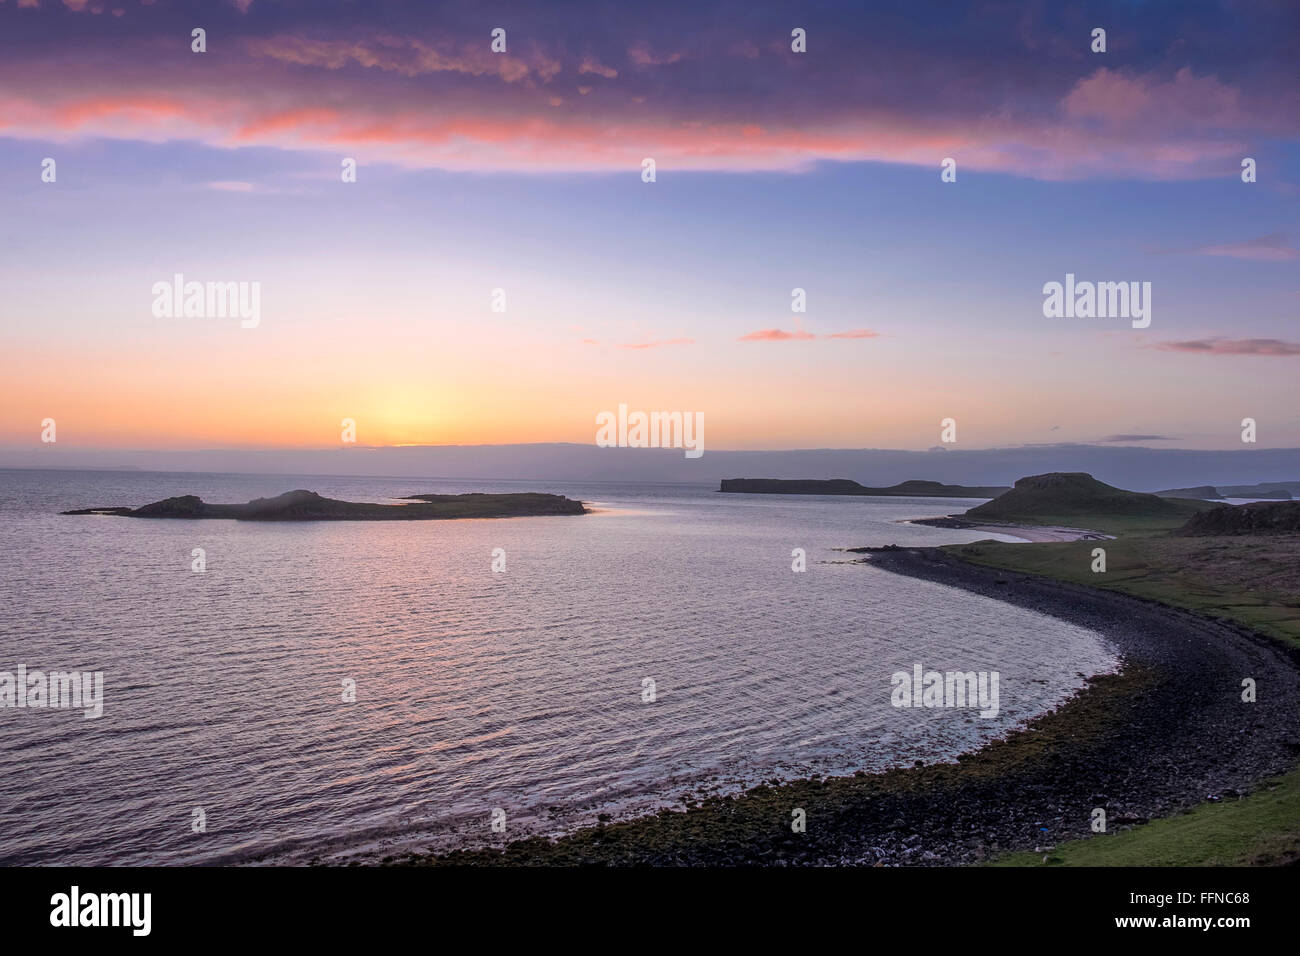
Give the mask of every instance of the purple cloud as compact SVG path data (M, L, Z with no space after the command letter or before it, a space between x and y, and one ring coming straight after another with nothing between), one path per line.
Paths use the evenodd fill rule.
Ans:
M1203 338L1205 339L1163 342L1149 346L1159 350L1212 355L1249 355L1272 356L1293 356L1300 355L1300 342L1291 342L1274 338L1231 339L1227 338Z

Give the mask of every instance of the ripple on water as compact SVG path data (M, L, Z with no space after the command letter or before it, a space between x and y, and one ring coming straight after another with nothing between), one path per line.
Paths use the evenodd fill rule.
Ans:
M845 561L842 546L972 541L972 533L896 524L901 518L952 511L953 501L719 497L708 489L484 483L478 491L543 490L601 502L600 516L482 521L291 525L59 517L59 508L149 501L186 491L233 502L301 486L353 500L472 487L430 481L0 472L0 535L6 553L25 556L0 570L1 670L18 666L104 671L106 704L98 721L61 711L6 711L0 726L0 862L103 864L307 859L324 850L487 840L491 808L507 809L512 836L675 802L685 789L738 787L774 777L843 773L950 757L1063 702L1089 674L1114 668L1114 655L1094 632L983 598ZM960 711L894 709L889 675L916 662L940 670L997 670L1002 711L991 721ZM194 547L207 551L207 573L188 571ZM794 547L807 551L808 572L790 572ZM507 572L491 573L491 552L507 551ZM206 812L206 833L190 830L195 807ZM342 680L356 681L356 703L342 700ZM654 681L655 701L642 701L646 681Z

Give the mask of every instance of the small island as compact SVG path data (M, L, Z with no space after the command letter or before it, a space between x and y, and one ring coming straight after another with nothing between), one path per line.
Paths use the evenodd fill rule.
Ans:
M909 480L887 487L868 487L849 479L802 479L737 478L721 480L719 492L730 493L872 496L971 498L994 498L1008 491L1008 487L977 487L943 484L937 481Z
M85 508L61 512L65 515L106 515L143 518L220 519L267 521L378 520L427 520L471 518L499 518L587 514L582 502L560 495L544 493L474 493L454 495L425 494L408 496L402 499L412 504L384 504L351 502L327 498L308 490L295 490L270 498L261 498L241 504L211 504L194 495L172 497L136 508L120 507Z

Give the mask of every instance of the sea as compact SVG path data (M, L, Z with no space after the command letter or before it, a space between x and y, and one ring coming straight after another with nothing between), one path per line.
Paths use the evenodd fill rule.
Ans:
M961 543L991 535L907 523L970 508L973 500L722 494L706 485L0 469L0 672L94 672L102 675L102 714L64 707L0 707L0 864L150 865L343 863L565 832L771 781L951 760L1059 706L1095 675L1118 667L1114 650L1095 632L995 600L879 570L846 548ZM392 502L409 494L535 491L563 494L588 504L588 515L482 520L271 523L60 515L73 507L136 506L183 493L229 504L297 489L354 501ZM998 673L999 709L894 707L892 675L924 670Z

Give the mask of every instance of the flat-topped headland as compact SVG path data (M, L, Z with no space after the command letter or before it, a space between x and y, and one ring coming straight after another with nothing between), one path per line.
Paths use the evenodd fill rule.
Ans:
M535 492L494 494L476 493L453 495L423 494L399 499L412 504L389 504L353 502L327 498L308 490L295 490L270 498L261 498L240 504L209 503L194 495L172 497L136 508L122 507L85 508L62 512L66 515L96 514L143 518L218 519L265 521L378 520L428 520L470 518L495 518L584 514L588 512L581 502L561 495Z
M1158 497L1169 498L1178 498L1208 500L1222 500L1224 496L1214 486L1198 486L1194 487L1170 489L1154 492Z
M1118 531L1147 530L1172 530L1200 511L1213 506L1208 501L1166 497L1129 491L1111 486L1085 473L1056 472L1020 478L1006 493L962 513L940 518L913 519L910 523L942 527L1020 533L1013 529L1088 529L1072 537L1101 538ZM1058 536L1040 540L1065 540Z
M794 479L737 478L721 480L719 492L728 493L828 495L869 496L994 498L1011 489L1003 486L975 487L943 484L936 481L910 480L886 487L868 487L849 479Z
M1300 482L1263 482L1252 485L1199 486L1187 488L1179 488L1156 492L1160 497L1185 498L1199 498L1209 500L1221 500L1225 498L1245 498L1283 500L1289 500L1300 495Z

